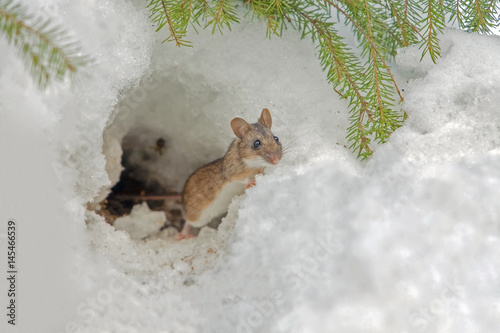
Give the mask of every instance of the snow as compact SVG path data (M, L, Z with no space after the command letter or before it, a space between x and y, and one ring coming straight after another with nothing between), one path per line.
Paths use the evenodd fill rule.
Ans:
M1 38L0 101L2 166L0 170L0 220L14 219L18 223L19 301L18 323L14 328L2 320L2 332L430 332L495 332L500 324L500 270L496 262L500 255L500 120L498 87L500 83L500 38L447 30L442 39L442 57L435 66L428 59L421 62L417 46L399 51L393 69L405 96L406 123L366 162L361 162L346 148L347 106L333 92L315 57L314 46L289 30L283 39L266 40L262 23L245 21L220 37L207 31L189 35L193 49L158 43L165 37L156 35L141 2L54 1L29 1L33 9L45 10L70 29L95 61L71 82L57 83L44 92L36 90L13 49ZM92 210L118 180L122 150L135 144L130 160L167 188L180 190L187 175L200 165L224 154L233 136L228 122L236 115L255 122L263 107L269 108L273 117L273 131L288 148L281 163L257 179L257 185L234 199L218 230L204 227L197 238L176 242L172 228L155 232L161 225L147 206L137 206L125 220L125 230L116 230ZM143 158L159 136L166 140L166 152ZM1 290L8 288L3 278Z
M113 223L113 227L117 230L122 230L127 232L131 239L137 240L158 234L163 225L167 220L165 212L151 211L147 203L143 202L142 204L138 204L134 206L130 214L130 215L119 217Z

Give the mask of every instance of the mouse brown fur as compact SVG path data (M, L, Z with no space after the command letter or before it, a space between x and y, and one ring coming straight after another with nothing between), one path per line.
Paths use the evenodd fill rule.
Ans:
M231 201L234 196L243 193L244 189L255 185L255 175L263 172L264 167L277 164L282 159L282 146L280 140L271 132L272 120L271 115L268 109L263 109L257 123L250 124L241 118L234 118L231 122L231 126L236 137L230 145L224 157L220 158L205 165L196 170L188 179L184 187L182 198L186 223L182 231L176 238L180 239L192 237L190 227L201 227L206 225L214 218L226 212Z

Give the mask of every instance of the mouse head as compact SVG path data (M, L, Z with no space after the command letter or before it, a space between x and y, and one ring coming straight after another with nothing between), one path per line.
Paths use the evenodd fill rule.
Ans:
M238 144L239 146L240 155L245 163L252 168L260 168L276 164L281 160L282 154L282 146L278 138L271 132L272 120L271 115L268 109L264 108L257 123L251 124L247 123L243 118L234 118L231 122L231 126L235 134L240 140Z

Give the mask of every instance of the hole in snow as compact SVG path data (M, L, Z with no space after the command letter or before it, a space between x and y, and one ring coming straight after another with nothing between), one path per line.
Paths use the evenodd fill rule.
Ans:
M130 130L122 139L122 153L121 164L123 168L119 180L111 189L109 194L100 205L99 213L104 217L108 223L113 224L118 217L131 214L135 205L145 202L151 211L165 212L167 218L162 225L160 221L155 221L156 228L152 228L152 233L156 229L160 230L169 227L173 227L180 231L182 224L179 196L174 194L174 190L167 185L161 183L154 171L162 162L162 158L168 148L166 140L158 134L158 138L153 140L154 133L149 132L146 128L141 127ZM150 213L145 208L144 213ZM161 215L157 218L162 219Z
M225 117L214 111L222 107L221 93L208 84L203 77L187 76L171 70L144 79L139 86L126 93L123 99L116 108L115 115L103 133L104 142L103 149L106 159L106 168L112 185L102 190L89 207L106 218L107 222L130 233L132 239L141 239L158 233L162 230L166 230L167 235L173 233L173 228L180 230L183 222L180 211L180 193L186 179L197 167L223 155L230 140L230 128ZM224 126L227 130L221 131ZM177 197L171 196L176 193Z

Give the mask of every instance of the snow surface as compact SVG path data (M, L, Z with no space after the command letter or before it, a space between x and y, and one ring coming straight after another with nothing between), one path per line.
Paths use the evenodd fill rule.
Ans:
M447 30L442 39L442 57L436 65L421 59L417 46L401 50L393 67L406 96L403 106L410 118L367 162L360 162L346 149L347 105L332 92L316 60L313 45L289 31L283 39L266 40L262 23L246 21L221 37L204 30L190 37L195 48L179 49L170 44L161 44L143 9L144 1L28 1L34 10L44 11L68 26L94 60L72 83L58 83L43 93L33 86L14 50L0 38L0 123L2 163L0 170L0 220L15 219L18 224L19 273L18 326L0 324L11 332L447 332L497 332L500 322L500 174L500 94L500 38ZM120 173L121 142L128 136L136 136L139 148L145 150L160 135L167 139L167 152L148 164L152 175L164 185L178 190L194 168L224 153L232 137L228 121L237 115L254 122L264 106L273 114L273 130L289 148L282 161L245 194L234 199L218 230L203 228L197 238L176 243L172 230L165 230L145 240L133 240L126 231L117 231L85 206L97 196L103 198ZM137 154L137 164L146 165Z
M161 211L151 211L146 202L134 206L129 216L128 215L117 218L113 223L113 227L117 230L122 230L128 233L131 239L138 240L158 234L167 220L165 213Z

